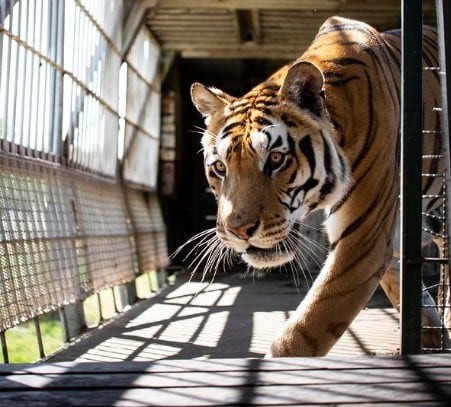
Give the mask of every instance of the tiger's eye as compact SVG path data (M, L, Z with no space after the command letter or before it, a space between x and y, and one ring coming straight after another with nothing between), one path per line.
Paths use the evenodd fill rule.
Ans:
M268 158L268 161L269 163L272 168L276 168L282 164L284 160L284 156L282 153L278 152L271 152Z
M214 162L213 166L217 174L221 176L225 175L226 171L226 167L224 163L222 161L218 160Z

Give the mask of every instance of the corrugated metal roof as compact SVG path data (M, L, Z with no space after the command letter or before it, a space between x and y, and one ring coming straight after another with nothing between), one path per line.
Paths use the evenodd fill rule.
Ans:
M381 30L399 27L401 23L400 0L298 0L252 0L248 1L228 0L150 0L146 2L148 6L144 22L164 50L180 52L183 57L222 58L293 58L300 54L311 42L319 27L326 18L333 15L338 15L364 21ZM434 0L426 0L423 5L426 23L435 25L435 15Z

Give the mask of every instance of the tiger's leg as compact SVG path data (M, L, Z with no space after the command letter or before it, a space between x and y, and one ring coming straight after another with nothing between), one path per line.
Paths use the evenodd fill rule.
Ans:
M394 308L400 311L400 270L399 266L400 254L399 246L400 238L399 220L396 224L394 250L394 254L392 262L389 268L385 273L381 280L380 284ZM441 320L438 312L436 303L429 292L423 284L422 297L422 311L421 320L422 326L441 327ZM422 331L421 343L424 348L441 348L443 342L444 346L449 346L448 334L440 329L428 329ZM435 244L439 247L441 246L435 240Z
M381 280L381 286L395 309L400 310L400 275L399 268L391 266L385 273ZM430 293L423 285L422 298L422 306L421 322L422 326L436 327L440 327L442 323L437 309L437 305ZM422 347L440 349L442 345L442 341L445 346L449 346L448 335L439 328L437 329L430 329L422 330L421 337L421 341Z
M450 273L449 267L443 265L440 271L440 278L438 291L437 296L437 303L443 319L443 324L446 329L448 339L451 335L451 296ZM447 253L450 250L447 250L441 237L433 239L439 251L439 256L442 258L447 258L449 257ZM444 346L451 347L449 339Z
M330 349L342 335L352 321L367 303L377 287L383 270L383 264L374 269L369 262L362 266L362 271L347 270L337 268L335 254L330 254L325 266L305 298L286 323L281 333L273 343L266 357L297 356L317 356L326 355ZM353 280L359 280L359 283L354 285ZM367 275L364 270L371 270ZM345 278L346 274L350 279Z
M391 260L393 251L392 244L393 228L396 216L397 196L395 192L397 187L397 176L388 173L385 178L380 176L381 183L376 185L365 182L359 183L345 201L329 215L326 225L331 245L331 250L323 268L304 299L283 327L282 331L273 343L266 357L291 356L316 356L325 355L341 336L355 317L368 302L378 285ZM371 180L371 170L367 175Z

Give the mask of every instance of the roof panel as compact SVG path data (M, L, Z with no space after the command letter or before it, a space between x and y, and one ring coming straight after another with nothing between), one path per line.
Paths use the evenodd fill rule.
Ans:
M297 57L312 41L321 24L330 16L339 15L364 21L382 30L400 27L400 0L328 0L306 1L282 0L274 1L253 0L247 1L225 0L208 1L200 0L167 0L160 2L148 0L150 7L147 12L145 23L160 44L163 50L179 51L183 57L226 58L254 58L291 59ZM434 0L426 0L423 5L425 23L435 25Z

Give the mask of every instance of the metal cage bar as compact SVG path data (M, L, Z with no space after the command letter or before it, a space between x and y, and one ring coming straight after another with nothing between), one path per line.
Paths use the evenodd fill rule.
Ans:
M451 192L451 142L450 138L451 130L451 121L449 116L450 112L449 107L451 103L451 77L449 73L451 69L451 33L449 29L451 22L451 1L436 0L436 6L438 37L439 44L440 68L439 73L441 82L442 96L441 116L442 124L442 141L444 148L446 170L444 180L444 205L445 219L443 243L446 252L447 262L442 266L440 286L441 294L439 301L441 308L442 329L444 338L450 335L451 329L451 314L450 281L451 259L450 252L451 220L447 217L451 215L451 198L449 195Z
M422 86L411 86L422 82L422 0L402 0L402 48L401 71L401 354L408 354L419 353L421 345L421 316L422 257L421 244L421 235L422 181L421 177L422 159L422 145L421 141L422 119Z

